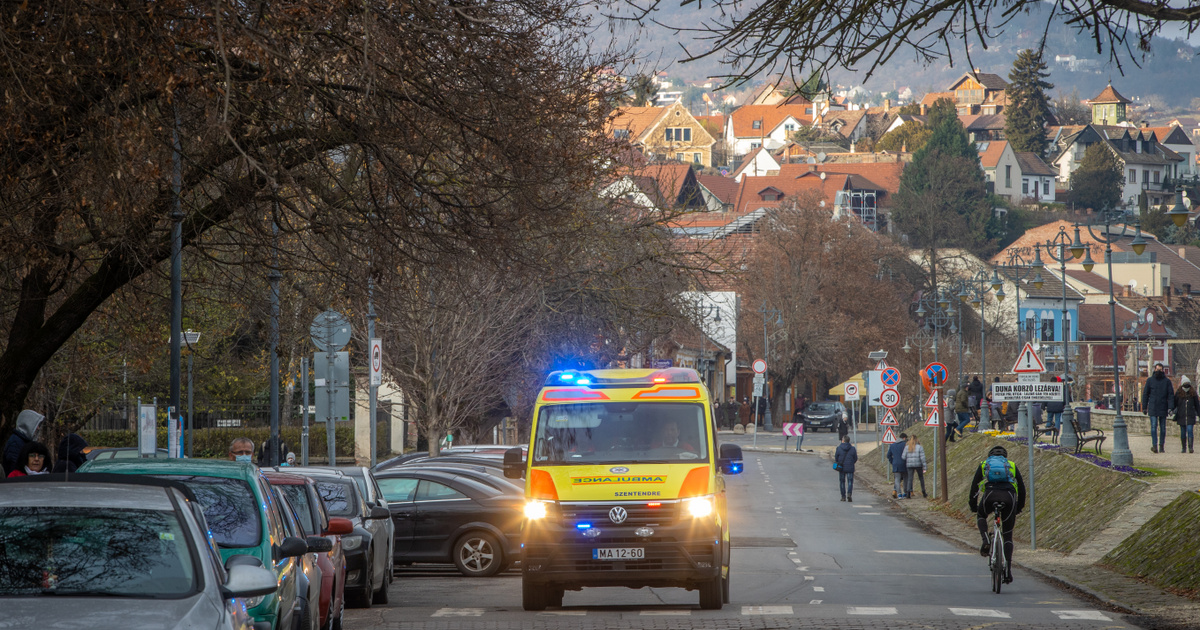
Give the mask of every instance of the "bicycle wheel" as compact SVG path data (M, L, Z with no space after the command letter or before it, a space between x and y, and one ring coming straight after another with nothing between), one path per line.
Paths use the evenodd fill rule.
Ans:
M1001 590L1003 582L1005 570L1004 564L1005 558L1003 550L1003 540L1001 534L997 531L993 539L992 560L991 564L992 572L992 584L993 592L999 594Z

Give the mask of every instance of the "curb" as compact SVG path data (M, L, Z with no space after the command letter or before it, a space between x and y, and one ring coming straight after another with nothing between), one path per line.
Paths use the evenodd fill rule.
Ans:
M1083 593L1101 603L1118 610L1125 614L1132 614L1152 618L1151 614L1135 606L1111 598L1089 587L1059 575L1051 573L1036 566L1018 560L1014 560L1014 564L1043 578ZM933 523L919 517L901 502L890 498L891 486L888 487L886 492L880 490L878 476L878 472L872 468L868 478L864 479L875 493L904 512L907 517L919 523L926 529L960 545L970 549L974 549L971 543L952 533L943 531Z

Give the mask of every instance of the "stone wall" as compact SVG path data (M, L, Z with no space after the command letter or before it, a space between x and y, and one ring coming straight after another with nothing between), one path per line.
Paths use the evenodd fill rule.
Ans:
M1036 503L1037 537L1039 548L1045 547L1068 553L1100 531L1146 488L1147 484L1122 473L1107 470L1069 455L1035 449L1034 498ZM948 494L951 506L967 524L975 522L967 507L970 488L975 469L994 445L1003 445L1029 484L1028 446L980 434L969 434L951 445L947 454ZM931 492L934 467L932 444L934 433L932 428L910 427L907 432L917 434L930 461L926 481ZM1029 542L1029 503L1018 519L1014 535L1018 540ZM873 460L880 470L886 471L889 464Z
M1139 412L1123 412L1123 417L1129 434L1150 435L1149 416ZM1112 424L1116 414L1114 410L1105 410L1091 409L1091 416L1092 427L1102 429L1111 435Z
M1200 493L1188 490L1179 496L1105 557L1103 561L1127 574L1144 579L1161 588L1200 592Z

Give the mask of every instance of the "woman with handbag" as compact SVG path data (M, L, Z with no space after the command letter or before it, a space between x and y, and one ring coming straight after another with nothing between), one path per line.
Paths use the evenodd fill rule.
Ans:
M1175 395L1175 422L1180 425L1181 439L1181 452L1194 453L1194 426L1200 411L1200 398L1188 377L1183 375L1180 386Z

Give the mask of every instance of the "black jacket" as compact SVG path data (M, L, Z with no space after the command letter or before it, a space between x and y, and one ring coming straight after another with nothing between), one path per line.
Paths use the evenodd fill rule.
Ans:
M887 455L888 462L891 462L892 471L896 473L902 473L907 471L907 466L903 454L906 442L902 440L891 445L888 450Z
M857 451L851 444L844 442L838 446L834 456L834 460L839 466L839 472L851 473L855 472L855 464L857 460Z
M1198 415L1200 415L1200 398L1193 387L1186 394L1182 387L1175 393L1175 420L1180 426L1191 425L1195 425Z
M976 378L971 381L967 387L968 395L976 397L976 402L977 406L982 400L983 396L983 384Z
M1157 373L1146 380L1142 395L1142 409L1147 415L1155 417L1166 417L1174 408L1175 404L1171 380L1164 375Z
M984 480L982 462L975 467L975 473L970 488L969 502L968 502L971 512L978 512L978 506L980 485ZM1021 473L1019 468L1014 467L1015 471L1017 503L1015 511L1017 513L1022 512L1026 501L1026 490Z

